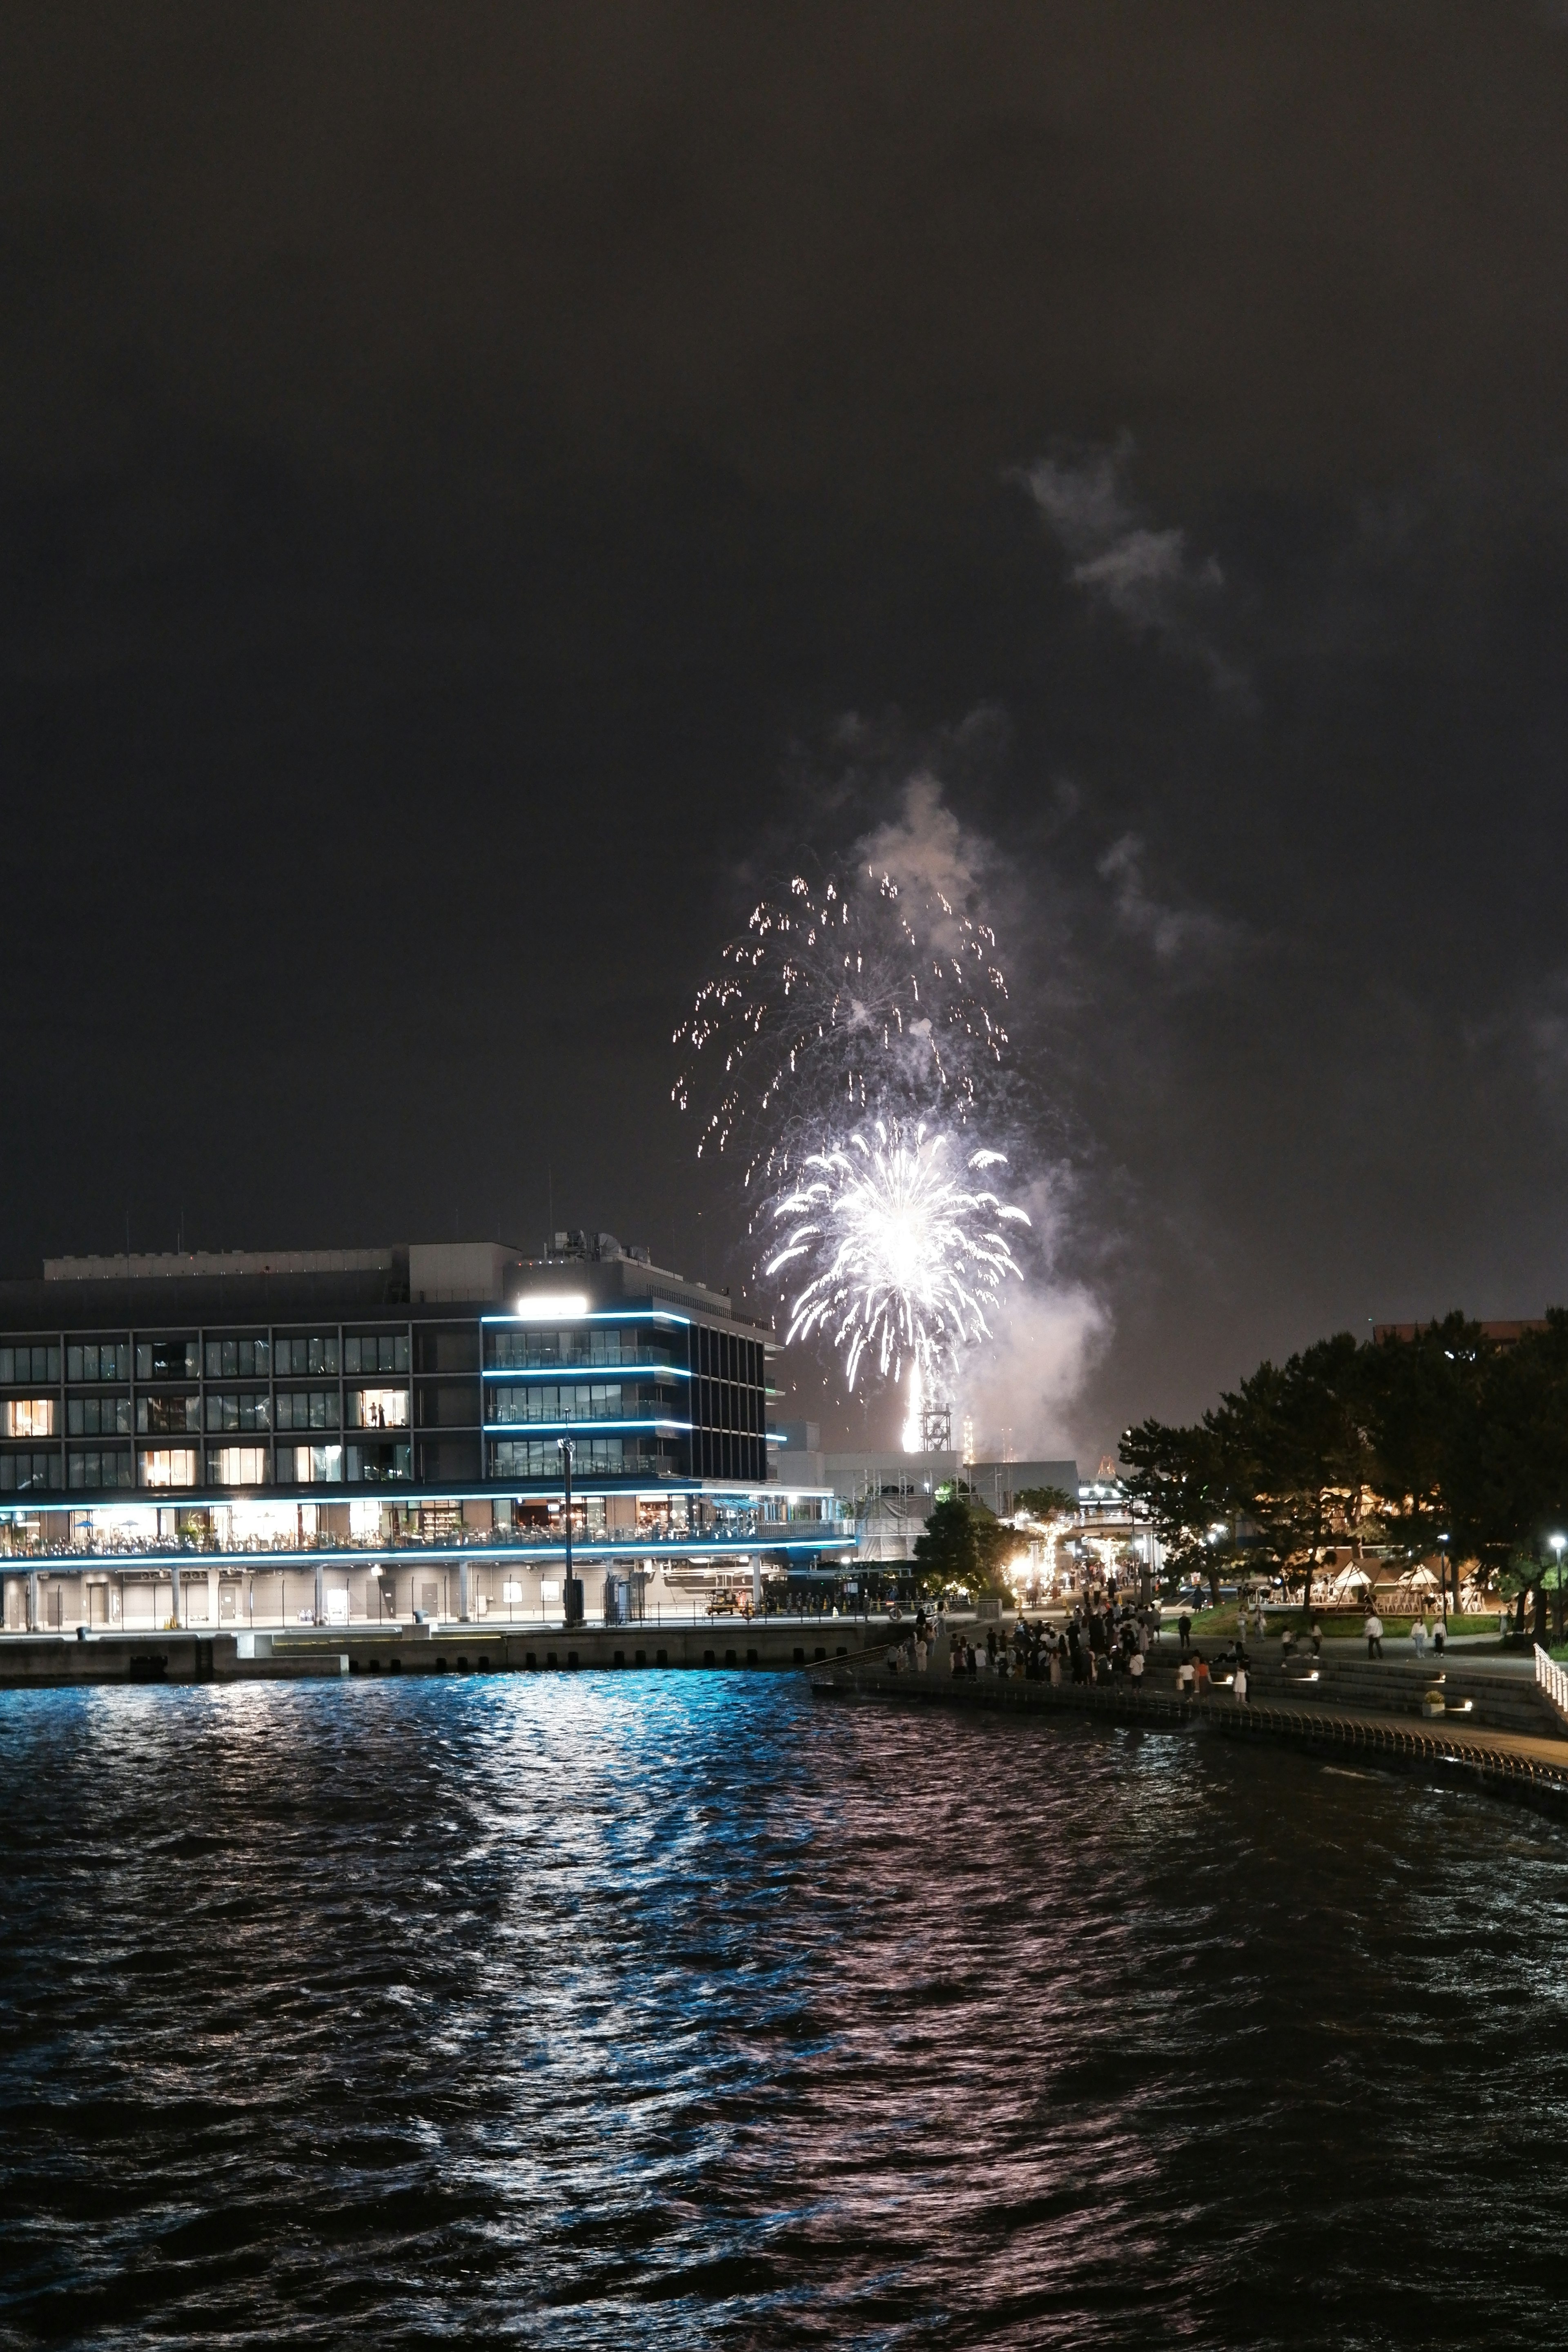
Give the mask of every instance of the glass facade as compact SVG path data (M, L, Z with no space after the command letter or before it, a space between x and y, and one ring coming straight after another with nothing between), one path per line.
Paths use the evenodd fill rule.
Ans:
M459 1576L476 1609L539 1607L547 1583L558 1591L566 1531L562 1439L573 1442L572 1534L579 1560L626 1580L712 1574L704 1562L810 1560L847 1539L828 1498L770 1494L766 1423L769 1339L719 1300L689 1312L647 1300L549 1314L403 1299L378 1318L345 1288L338 1312L323 1280L307 1314L266 1314L265 1293L224 1289L215 1315L171 1313L173 1286L105 1276L59 1284L60 1330L14 1329L0 1339L0 1564L14 1626L17 1573L107 1573L130 1625L205 1609L213 1624L272 1612L274 1622L357 1622L386 1606L454 1606ZM167 1580L178 1570L197 1598L175 1598ZM414 1555L427 1565L410 1587L405 1564ZM300 1596L288 1580L305 1572L317 1581Z

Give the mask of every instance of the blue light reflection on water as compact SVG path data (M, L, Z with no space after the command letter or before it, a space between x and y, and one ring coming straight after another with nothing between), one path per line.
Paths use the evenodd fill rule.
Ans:
M1568 1835L1479 1801L1189 1738L925 1717L815 1704L795 1678L662 1675L42 1693L0 1699L0 2333L12 2341L423 2344L479 2336L554 2346L1122 2344L1477 2343L1552 2329L1568 2098Z

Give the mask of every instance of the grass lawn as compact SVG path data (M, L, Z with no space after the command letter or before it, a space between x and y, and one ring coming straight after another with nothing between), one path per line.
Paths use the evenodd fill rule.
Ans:
M1194 1643L1233 1640L1237 1632L1237 1611L1236 1604L1194 1613L1191 1635ZM1322 1612L1320 1619L1324 1640L1343 1639L1363 1641L1363 1618L1360 1612L1342 1614ZM1266 1616L1266 1638L1277 1637L1289 1622L1300 1645L1309 1641L1307 1623L1298 1607L1287 1612L1273 1611ZM1449 1619L1451 1633L1497 1633L1498 1618L1489 1613ZM1409 1616L1394 1617L1384 1614L1382 1621L1385 1640L1408 1635L1416 1620ZM1179 1612L1167 1608L1163 1612L1163 1636L1173 1632ZM1568 1663L1567 1648L1561 1654ZM1247 1633L1252 1638L1250 1619Z

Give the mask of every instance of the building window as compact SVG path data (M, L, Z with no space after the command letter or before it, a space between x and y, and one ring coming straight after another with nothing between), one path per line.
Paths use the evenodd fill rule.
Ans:
M131 1349L129 1341L70 1344L66 1349L67 1377L68 1382L128 1381L131 1376Z
M382 1429L406 1427L409 1422L409 1394L406 1389L363 1389L350 1391L347 1398L347 1423L350 1427Z
M11 1437L48 1437L56 1433L55 1414L56 1400L51 1397L10 1400L0 1406L0 1434Z
M670 1363L673 1359L668 1344L647 1332L624 1327L585 1328L553 1330L527 1327L515 1330L491 1328L488 1336L487 1362L495 1369L524 1369L559 1365L589 1367Z
M409 1480L412 1474L412 1455L409 1443L351 1444L348 1448L348 1478L351 1483L385 1483Z
M31 1381L59 1383L61 1350L58 1346L0 1346L0 1385L23 1384Z
M558 1423L626 1419L649 1416L674 1417L679 1401L672 1391L618 1382L585 1383L542 1383L513 1387L500 1385L489 1391L488 1418L491 1423Z
M609 1437L576 1438L574 1451L574 1477L592 1473L627 1475L645 1471L667 1475L675 1467L669 1450L639 1440ZM497 1478L558 1479L562 1474L562 1455L556 1439L495 1440L490 1446L490 1476Z
M207 1456L207 1484L226 1486L253 1486L268 1483L268 1453L266 1447L230 1446L208 1451Z
M339 1346L337 1335L319 1335L282 1338L276 1340L274 1348L274 1377L337 1376L339 1370Z
M143 1450L140 1456L140 1484L146 1487L186 1488L195 1486L197 1480L197 1455L195 1448L177 1447L169 1449Z
M133 1484L132 1454L129 1449L106 1449L100 1450L72 1451L68 1457L68 1485L73 1489L129 1487Z
M342 1445L332 1444L321 1445L284 1445L278 1448L278 1478L279 1483L313 1484L343 1482Z
M271 1425L269 1396L266 1391L220 1393L208 1392L205 1399L206 1428L210 1431L268 1431Z
M173 1395L156 1394L139 1396L136 1401L136 1426L139 1433L158 1434L174 1434L200 1429L200 1399L198 1394Z
M339 1424L339 1398L336 1390L304 1391L279 1391L276 1398L276 1426L279 1431L335 1429Z
M205 1349L205 1375L208 1380L268 1378L270 1370L270 1341L266 1338L230 1338L206 1340Z
M68 1433L72 1436L130 1434L132 1430L132 1405L130 1397L95 1396L69 1397L67 1403Z
M57 1489L60 1484L59 1457L55 1452L19 1452L0 1454L0 1492Z
M198 1380L201 1374L200 1346L195 1338L144 1340L136 1344L136 1377L139 1381L174 1380Z
M348 1336L344 1342L344 1372L350 1377L380 1373L407 1373L409 1370L409 1340L406 1333Z

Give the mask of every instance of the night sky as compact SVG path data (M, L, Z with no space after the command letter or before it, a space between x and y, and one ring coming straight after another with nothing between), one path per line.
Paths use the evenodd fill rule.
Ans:
M780 7L48 5L12 6L0 27L0 469L4 676L5 1271L71 1249L244 1247L543 1234L554 1223L608 1228L688 1273L740 1283L733 1203L670 1104L673 1027L760 887L807 857L830 869L870 838L960 874L998 928L1054 1204L1042 1351L981 1441L1074 1444L1091 1463L1130 1417L1193 1412L1254 1362L1329 1330L1447 1308L1512 1317L1568 1297L1563 1197L1568 1168L1568 8L1556 5ZM829 1425L879 1435L896 1417L875 1403Z

